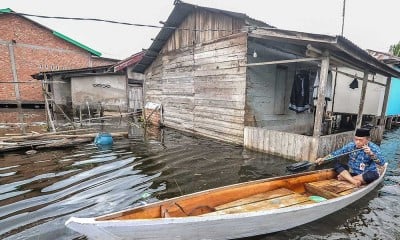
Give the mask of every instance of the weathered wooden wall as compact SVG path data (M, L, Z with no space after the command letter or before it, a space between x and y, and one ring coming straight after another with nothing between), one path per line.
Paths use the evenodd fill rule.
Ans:
M129 86L128 84L128 110L136 112L136 111L144 109L143 108L143 88L141 87L143 86L130 84Z
M347 131L349 132L345 132L329 135L321 136L319 140L318 155L319 156L325 156L335 150L343 146L353 140L354 132L355 131Z
M180 130L196 133L213 138L243 144L244 109L246 82L246 67L238 67L246 63L247 45L247 37L246 33L231 34L242 27L238 21L224 15L222 16L213 13L198 11L187 18L179 28L202 29L232 29L232 31L223 31L219 32L211 31L193 31L177 30L170 38L157 58L145 72L145 82L144 86L146 102L162 103L163 107L163 124Z
M352 141L354 133L353 131L329 135L323 136L319 138L292 133L269 130L264 128L248 127L244 127L244 146L247 148L280 156L298 161L304 160L313 161L318 157L322 157Z
M198 9L198 10L188 16L182 23L177 31L170 37L162 51L162 53L170 52L179 49L194 45L195 44L208 42L217 39L237 33L239 33L244 25L244 21L241 19L236 19L226 15L213 13L202 9ZM219 30L221 31L214 31Z
M195 50L195 63L196 67L194 73L195 106L194 113L195 131L204 135L219 139L226 140L237 143L243 143L244 110L245 100L246 78L246 67L238 67L246 64L247 45L247 38L246 34L238 34L221 40L197 47Z
M301 135L287 132L283 132L254 127L244 127L244 146L247 148L280 156L290 159L293 159L297 161L313 159L316 151L315 144L316 142L314 138L310 136Z

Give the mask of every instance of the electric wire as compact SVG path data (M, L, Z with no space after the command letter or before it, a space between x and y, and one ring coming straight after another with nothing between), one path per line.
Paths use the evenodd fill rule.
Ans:
M125 25L129 26L144 27L162 29L178 30L187 31L203 32L208 31L226 31L231 32L240 31L244 29L201 29L181 28L172 26L168 26L167 23L162 26L160 26L148 24L132 23L119 21L111 20L96 18L71 17L53 16L49 16L33 14L17 12L10 12L10 14L18 15L28 17L33 17L49 19L71 20L82 21L90 21L103 22L107 23Z

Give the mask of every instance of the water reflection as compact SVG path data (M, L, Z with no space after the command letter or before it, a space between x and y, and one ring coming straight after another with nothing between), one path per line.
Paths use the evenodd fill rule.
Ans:
M81 238L79 234L65 228L63 223L71 216L96 216L159 200L234 183L285 174L286 166L292 163L282 158L246 150L241 147L200 137L194 137L169 129L163 129L156 135L146 133L141 129L130 129L130 139L120 139L109 149L99 149L91 143L64 150L42 151L32 155L14 153L0 156L0 238L19 239L66 239ZM398 185L399 181L398 154L400 130L387 133L382 147L389 160L389 170L383 186L356 203L338 212L313 223L290 230L249 239L355 239L366 238L396 239L399 235L398 218L400 214L399 205L395 203L399 198Z
M44 132L47 130L46 119L45 113L43 109L12 109L2 108L0 111L0 136L5 136L6 134L10 135L17 134L23 134L28 133L33 131L36 132Z

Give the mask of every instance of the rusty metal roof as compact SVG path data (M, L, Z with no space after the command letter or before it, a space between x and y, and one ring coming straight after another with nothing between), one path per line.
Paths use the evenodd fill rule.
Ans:
M381 61L387 64L391 64L400 65L400 57L396 56L393 55L389 53L381 52L369 49L367 49L367 51L370 55L374 57L380 61Z
M146 52L142 51L137 53L136 53L127 58L120 61L113 66L114 73L115 72L116 72L126 68L130 66L134 65L140 61L143 57L145 53Z

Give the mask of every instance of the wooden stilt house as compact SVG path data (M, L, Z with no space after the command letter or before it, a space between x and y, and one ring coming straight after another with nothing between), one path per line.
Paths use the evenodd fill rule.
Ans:
M387 77L400 75L398 71L380 62L348 40L339 36L330 36L282 30L251 18L244 14L193 5L176 0L174 9L140 62L136 64L133 71L145 73L144 88L145 102L160 105L160 121L166 126L220 140L242 144L246 147L298 160L312 160L343 144L353 137L353 131L323 136L322 131L326 108L326 91L330 73L338 67L346 67L361 70L366 77L370 73L378 73ZM364 76L361 96L358 102L348 103L358 105L358 115L357 126L360 126L366 87L369 80ZM315 88L319 90L314 94L316 99L311 98Z

